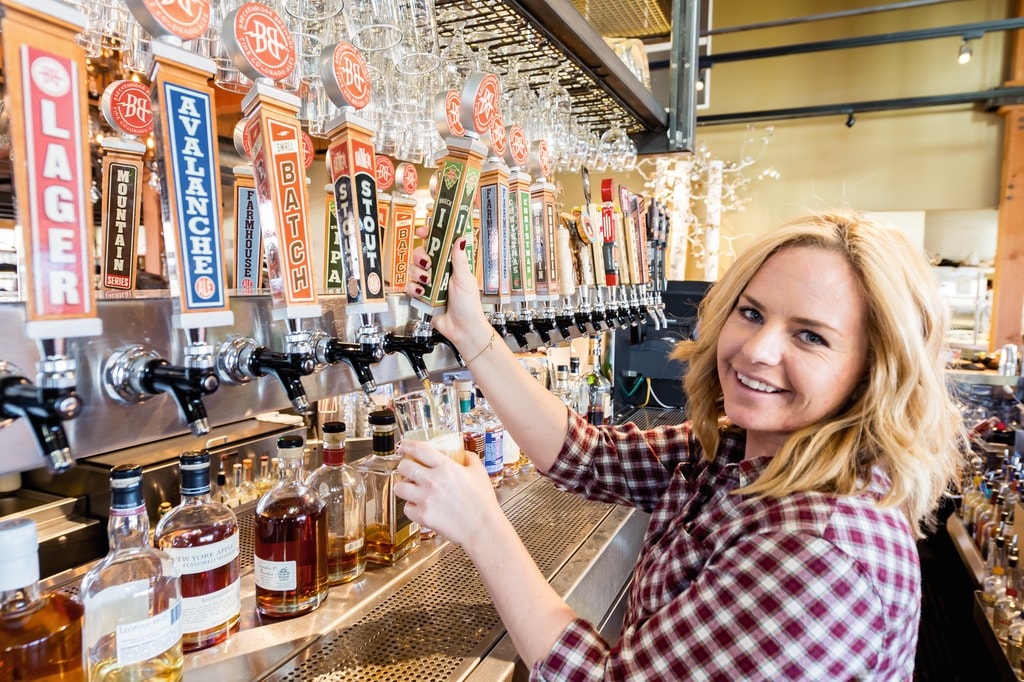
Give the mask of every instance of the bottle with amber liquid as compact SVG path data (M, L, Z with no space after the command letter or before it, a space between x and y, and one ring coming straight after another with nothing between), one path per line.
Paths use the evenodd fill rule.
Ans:
M207 451L184 452L179 458L181 503L159 520L154 537L155 545L170 556L181 577L183 645L186 652L207 648L221 642L238 630L241 605L239 558L239 526L234 512L226 506L211 499L210 458Z
M328 527L324 501L302 480L303 440L300 436L289 435L278 438L278 454L281 461L281 474L279 480L260 499L256 506L254 540L255 547L254 568L257 613L265 616L288 617L313 611L326 599L328 587Z
M88 571L80 586L79 595L84 607L83 636L83 664L90 682L125 680L180 680L182 676L183 654L180 577L170 557L149 544L149 519L142 493L142 470L138 465L117 465L110 471L111 501L108 525L109 553Z
M397 454L395 441L396 419L394 413L388 409L370 412L368 420L372 433L373 454L360 461L358 469L366 485L366 526L365 537L367 561L386 566L392 565L418 546L420 541L419 524L412 521L405 515L405 501L395 495L394 486L399 480L398 465L402 457Z
M362 574L366 566L365 529L365 486L361 475L352 467L345 463L346 448L345 439L346 426L343 422L329 421L322 425L322 465L309 475L306 484L319 495L326 505L328 533L328 580L331 585L352 581Z
M62 593L42 593L39 587L38 537L35 521L22 518L0 521L0 637L0 680L79 680L83 679L81 646L83 609L78 603Z

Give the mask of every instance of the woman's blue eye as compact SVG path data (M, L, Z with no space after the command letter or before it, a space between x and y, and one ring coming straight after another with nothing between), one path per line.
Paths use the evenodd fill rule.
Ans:
M756 322L760 322L763 318L757 309L749 307L739 307L739 312L742 317L750 321Z
M803 338L804 341L813 345L819 345L826 346L828 345L825 339L817 333L810 331L804 331L799 333Z

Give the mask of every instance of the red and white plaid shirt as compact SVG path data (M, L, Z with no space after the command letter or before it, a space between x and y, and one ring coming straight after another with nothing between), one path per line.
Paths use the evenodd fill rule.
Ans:
M875 503L891 482L876 468L868 492L847 498L807 492L763 501L727 493L756 479L769 459L743 461L745 434L726 431L714 462L702 461L700 446L686 424L641 431L633 425L595 428L570 410L568 437L549 478L591 499L633 506L653 513L632 583L620 641L610 648L588 622L577 619L566 628L548 656L533 667L531 680L580 680L908 680L912 678L920 612L920 569L915 539L904 515L897 508L881 508Z

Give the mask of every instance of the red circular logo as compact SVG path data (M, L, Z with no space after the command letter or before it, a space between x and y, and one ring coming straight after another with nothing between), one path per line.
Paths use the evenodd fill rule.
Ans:
M489 137L494 155L498 157L504 157L507 147L506 132L502 118L500 114L495 116L492 120L489 132Z
M544 179L550 179L552 169L551 164L551 160L547 141L543 139L539 141L538 148L538 162L540 171Z
M185 41L197 39L203 35L209 26L211 13L209 0L141 0L141 2L132 2L126 3L135 11L141 10L146 16L141 17L136 13L136 17L150 33L159 36L163 32L169 33Z
M405 194L410 195L414 194L418 187L418 176L416 168L412 163L402 163L397 167L396 172L400 179L402 190Z
M235 10L232 24L233 36L241 56L258 75L278 81L288 78L294 69L296 61L296 51L293 37L287 25L279 15L267 6L256 2L247 2Z
M301 134L303 154L303 161L306 171L312 167L315 155L314 145L311 136L303 130Z
M150 89L146 85L129 80L117 80L106 87L101 98L101 109L107 122L115 129L126 135L141 136L148 135L153 129L153 121L150 96Z
M368 68L362 55L354 46L347 42L341 42L336 45L333 54L333 71L338 87L347 103L357 109L362 109L370 103L371 89Z
M448 126L452 136L461 137L465 135L466 131L460 120L461 97L457 91L453 89L448 91L445 100L445 113Z
M201 276L195 280L195 292L197 296L202 299L209 299L215 294L216 290L215 284L212 278L208 276Z
M376 155L375 160L375 174L378 190L385 191L391 187L394 183L396 170L392 159L384 155Z
M530 149L528 139L519 124L512 124L508 129L507 133L508 143L514 162L520 168L525 168L529 160L529 153Z
M481 80L473 98L473 125L478 133L483 134L491 131L493 120L500 116L500 84L498 78L493 74L487 74Z

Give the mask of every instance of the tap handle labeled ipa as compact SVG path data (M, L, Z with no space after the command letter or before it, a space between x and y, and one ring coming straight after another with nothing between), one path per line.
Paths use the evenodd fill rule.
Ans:
M613 179L608 178L601 180L601 229L603 237L603 253L605 280L605 286L615 286L619 284L617 242L615 214L613 204Z
M13 169L18 221L21 227L25 277L20 287L26 294L26 335L34 340L99 335L103 324L97 315L93 288L92 217L89 199L90 181L87 76L83 49L75 44L74 37L84 27L84 17L69 8L55 4L40 8L4 1L2 22L4 71L14 162Z

